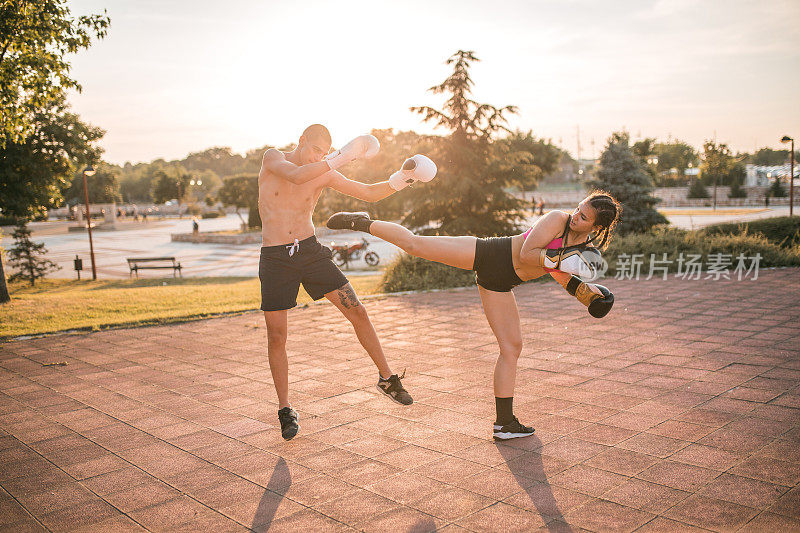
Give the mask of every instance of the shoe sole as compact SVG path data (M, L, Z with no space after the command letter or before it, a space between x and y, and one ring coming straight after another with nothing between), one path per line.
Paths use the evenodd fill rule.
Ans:
M411 404L404 404L398 400L394 398L380 387L377 383L376 388L387 397L394 402L400 405L407 406L413 404L413 398Z
M496 433L495 432L493 436L495 440L509 440L514 438L518 438L530 436L534 434L535 430L529 433Z
M349 214L354 215L362 215L367 218L371 218L368 212L352 212ZM356 231L352 228L346 228L348 227L342 228L332 228L326 224L326 228L327 227L330 229L341 230L343 230Z

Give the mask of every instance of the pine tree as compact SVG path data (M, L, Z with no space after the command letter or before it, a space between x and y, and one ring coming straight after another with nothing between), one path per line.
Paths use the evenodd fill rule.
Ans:
M31 232L24 221L15 227L13 235L15 242L15 247L8 251L9 263L19 271L10 276L9 281L15 281L19 279L28 280L33 287L37 279L45 278L46 273L60 269L53 261L36 256L47 254L44 243L35 243L30 240Z
M515 106L497 107L479 103L471 98L473 82L469 74L470 64L479 60L472 51L459 50L445 62L453 67L453 73L440 84L429 89L435 94L449 95L441 111L430 107L412 107L411 110L423 115L425 121L449 130L450 134L436 141L431 157L437 162L439 171L436 179L424 186L415 187L407 193L413 210L404 218L403 223L413 227L428 227L426 233L447 234L496 235L513 233L523 217L522 202L503 190L514 182L515 172L507 167L509 159L499 155L508 156L492 138L501 131L507 131L505 114L517 112ZM530 160L513 159L521 165L530 164Z
M618 228L620 234L646 231L654 225L668 223L667 219L653 207L661 200L651 195L653 185L650 177L639 158L634 154L629 144L629 134L622 132L617 132L612 134L604 151L601 156L596 180L590 182L590 186L602 189L608 192L623 205L623 213Z

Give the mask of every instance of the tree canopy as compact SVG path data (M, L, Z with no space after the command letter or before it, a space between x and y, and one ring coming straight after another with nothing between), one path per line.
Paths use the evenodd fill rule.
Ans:
M37 118L43 110L51 109L60 103L68 90L81 90L80 84L70 76L70 65L67 59L68 55L89 47L93 38L104 38L111 20L104 14L89 15L72 18L65 0L4 0L0 4L0 148L8 142L21 143L36 130Z
M42 109L35 113L33 127L24 141L8 141L4 148L0 148L0 210L5 214L21 218L31 218L45 214L46 208L58 206L62 200L62 191L67 190L76 170L86 163L98 159L102 150L92 144L103 136L105 131L82 122L78 116L68 111L63 98L49 108Z

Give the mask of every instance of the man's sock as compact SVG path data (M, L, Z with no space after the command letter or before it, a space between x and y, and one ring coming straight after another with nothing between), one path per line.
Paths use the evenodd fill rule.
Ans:
M496 397L496 424L503 425L510 423L513 419L513 397L502 398Z

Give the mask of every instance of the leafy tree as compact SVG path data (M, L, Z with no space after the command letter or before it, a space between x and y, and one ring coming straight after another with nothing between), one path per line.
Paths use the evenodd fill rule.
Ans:
M33 126L25 140L20 142L8 140L0 150L0 210L3 214L26 220L43 215L48 207L56 207L62 200L61 192L67 185L75 170L88 162L97 160L102 150L92 145L106 133L81 121L77 115L68 112L63 98L49 108L42 109L34 115ZM0 260L0 303L9 300Z
M120 202L122 198L119 192L119 184L117 180L118 172L117 167L103 163L96 165L96 173L92 176L87 176L86 178L89 195L89 201L92 203L111 203ZM79 204L84 202L83 177L82 169L78 169L73 175L72 181L68 188L63 192L64 199L70 204Z
M699 159L697 152L692 146L684 142L676 140L670 143L657 143L655 146L655 152L658 157L658 164L657 166L660 171L666 171L675 168L682 172L691 166L697 166Z
M0 148L8 142L21 143L38 128L37 116L43 112L59 105L68 90L81 90L81 86L69 74L70 67L67 56L90 46L92 38L104 38L111 19L104 15L92 15L72 18L66 0L4 0L0 4Z
M638 141L632 145L631 149L634 154L639 157L642 164L642 168L650 175L651 179L655 182L658 176L656 163L651 162L657 158L655 138L645 138L644 140Z
M181 167L174 167L163 170L159 170L154 173L154 178L151 193L154 203L164 203L173 199L177 199L179 207L189 189L192 176Z
M633 232L643 232L655 225L669 222L654 207L660 200L651 195L653 184L639 157L634 154L629 144L629 134L622 132L617 132L612 134L601 156L596 180L590 181L590 186L602 189L608 192L623 205L623 214L617 230L622 234Z
M735 164L735 160L728 146L723 143L717 144L711 140L704 143L704 159L701 165L701 172L700 177L705 185L729 185L731 178L731 172Z
M31 232L24 221L16 226L13 236L15 243L15 247L10 249L8 253L10 264L18 270L10 276L9 280L14 281L21 279L29 281L31 286L35 286L35 281L44 277L49 272L61 269L53 261L38 256L45 255L47 251L43 243L34 243L30 238Z
M152 175L145 175L142 173L125 172L123 169L120 179L120 194L125 202L133 203L138 202L150 202L152 198L150 193L153 187L152 180Z
M473 82L469 74L470 64L479 60L472 51L459 50L445 62L453 67L453 72L442 83L431 88L431 92L448 96L441 110L426 106L410 108L422 115L425 122L431 122L449 131L448 137L434 139L431 156L439 165L438 178L422 187L414 187L404 193L414 208L403 220L404 224L416 227L428 226L427 233L488 235L507 234L516 231L522 218L522 202L506 192L505 188L517 181L514 173L497 160L500 150L492 138L501 131L506 131L506 114L516 112L514 105L498 108L488 104L479 103L471 98Z
M218 177L230 176L236 174L248 172L258 172L260 168L262 151L257 161L258 165L253 168L254 161L232 152L231 148L227 147L213 147L200 152L191 153L179 163L186 169L190 171L205 170L212 170Z
M658 158L658 162L656 166L659 174L656 183L661 186L670 186L683 184L686 180L685 175L686 168L695 167L699 164L699 158L695 149L690 145L681 141L676 141L669 143L656 143L654 147L655 154ZM676 169L678 173L674 178L671 169Z
M766 147L758 150L750 157L750 163L755 165L766 166L774 166L786 164L790 157L790 150L774 150Z
M531 131L526 132L516 131L497 142L500 151L508 154L511 159L506 160L512 164L508 170L513 174L507 177L510 182L516 181L521 190L534 190L544 176L551 174L557 170L563 151L550 141L535 137ZM511 160L516 157L516 164Z
M241 208L247 208L252 212L258 213L258 175L246 174L229 177L223 180L223 184L218 193L218 200L226 206L235 206L237 215L244 224L244 220L239 211ZM248 227L260 227L260 216L256 222L256 218L249 214ZM250 223L252 221L254 225Z

